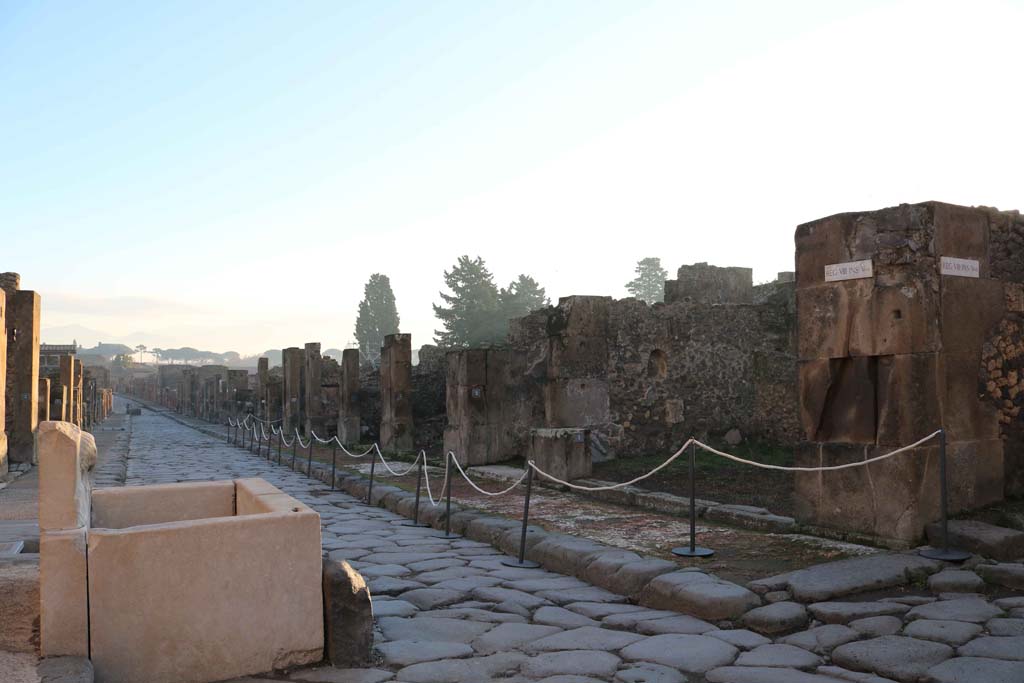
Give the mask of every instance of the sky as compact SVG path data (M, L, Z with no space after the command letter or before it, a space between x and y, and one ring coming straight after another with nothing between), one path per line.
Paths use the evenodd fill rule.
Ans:
M319 340L325 349L352 344L356 309L370 273L391 277L404 332L412 332L414 347L431 342L443 276L461 254L483 257L500 286L525 272L539 281L552 299L577 293L623 297L637 260L654 255L670 273L692 262L753 267L755 283L792 269L795 225L831 214L930 200L1024 210L1024 54L1019 47L1024 3L993 0L904 2L559 0L359 2L0 2L0 270L21 272L23 288L41 292L44 343L113 341L252 353Z

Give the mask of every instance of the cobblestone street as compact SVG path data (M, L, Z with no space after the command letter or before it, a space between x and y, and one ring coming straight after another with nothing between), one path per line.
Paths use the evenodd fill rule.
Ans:
M348 495L150 410L125 422L125 438L111 439L101 456L98 476L103 483L132 485L261 476L321 514L325 555L350 561L366 578L374 598L378 660L373 668L353 670L317 668L267 674L264 680L425 683L503 681L542 681L549 683L612 681L623 683L818 683L912 681L1019 683L1024 677L1024 596L968 594L983 587L976 574L946 571L931 576L937 596L924 591L858 595L857 602L822 601L806 606L792 601L782 586L768 586L767 606L747 613L741 623L707 621L672 611L645 608L579 579L540 569L509 568L500 563L506 556L488 544L462 538L446 541L436 529L407 527L405 518L381 508L368 506ZM118 398L116 410L123 413L124 401Z

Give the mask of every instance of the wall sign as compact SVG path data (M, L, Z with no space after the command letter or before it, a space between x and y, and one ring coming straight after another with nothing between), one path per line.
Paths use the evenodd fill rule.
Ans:
M963 259L943 256L940 260L940 271L942 275L976 278L980 278L980 266L978 260Z
M872 260L866 260L826 265L824 268L825 282L829 282L873 277L873 273Z

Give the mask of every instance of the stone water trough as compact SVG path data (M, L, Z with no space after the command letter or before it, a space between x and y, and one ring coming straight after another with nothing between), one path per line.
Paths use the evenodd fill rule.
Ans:
M97 681L164 683L215 681L320 661L325 651L320 522L318 513L259 478L91 490L88 473L96 461L93 438L68 422L42 422L38 428L37 449L40 472L40 637L43 656L86 656L92 660Z

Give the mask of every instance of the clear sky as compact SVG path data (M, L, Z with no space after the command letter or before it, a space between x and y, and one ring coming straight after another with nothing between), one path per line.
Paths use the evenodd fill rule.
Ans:
M1009 2L638 1L368 2L0 2L0 270L16 270L43 298L44 342L97 341L83 327L126 342L250 353L313 341L339 348L350 342L362 285L373 271L390 275L403 324L417 346L430 341L443 271L461 254L482 255L502 286L523 271L536 277L553 298L574 294L622 295L637 259L657 255L669 271L696 261L754 267L756 282L792 268L794 226L831 213L928 200L1024 209L1024 6Z

